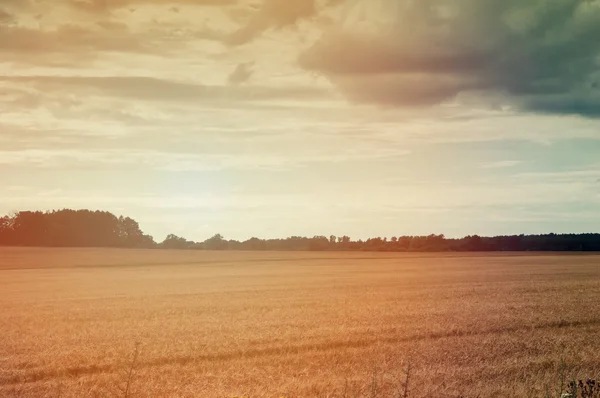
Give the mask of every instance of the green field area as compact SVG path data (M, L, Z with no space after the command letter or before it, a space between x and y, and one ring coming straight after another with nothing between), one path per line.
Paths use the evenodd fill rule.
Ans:
M409 378L410 397L543 397L547 386L556 397L561 372L568 377L586 378L600 375L600 255L511 254L420 254L316 252L224 252L93 249L0 249L0 397L120 397L401 397L408 362L412 365Z

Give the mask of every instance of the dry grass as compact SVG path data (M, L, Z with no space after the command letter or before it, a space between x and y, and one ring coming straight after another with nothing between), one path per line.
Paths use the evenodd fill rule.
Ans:
M220 253L102 250L0 249L0 396L45 397L125 396L136 397L353 397L357 396L402 397L407 361L411 361L410 397L438 397L463 395L469 397L544 397L547 385L552 396L558 396L557 378L563 358L567 379L600 375L600 256L568 255L475 255L336 253Z

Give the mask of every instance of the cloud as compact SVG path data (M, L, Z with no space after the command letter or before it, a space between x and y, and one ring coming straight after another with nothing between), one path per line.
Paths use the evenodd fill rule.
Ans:
M263 0L262 4L252 15L248 23L230 35L225 39L225 43L231 46L237 46L245 44L253 40L268 29L273 28L279 29L295 25L301 20L314 18L321 13L323 9L340 4L344 0L331 0L327 1L311 0Z
M4 81L10 83L27 83L32 85L42 92L50 90L63 90L68 87L72 94L99 94L123 98L156 101L208 101L214 105L226 102L255 101L281 100L290 99L294 100L303 99L322 99L328 97L328 91L319 88L303 87L229 86L211 86L149 77L107 76L103 77L77 76L13 76L9 77L0 77L0 82Z
M447 102L466 92L495 92L504 94L509 102L523 110L596 116L600 114L600 1L564 0L501 1L497 0L428 0L420 1L400 0L396 2L362 2L346 9L346 18L336 28L326 32L299 56L299 64L306 70L324 75L351 100L382 105L422 106Z
M243 63L238 65L228 78L229 84L234 85L239 85L247 82L251 78L253 73L252 69L253 63Z
M361 160L383 159L407 155L409 151L402 151L395 149L382 150L365 153L350 148L333 152L330 148L306 148L302 151L290 152L273 152L256 150L245 153L236 151L233 147L226 151L216 152L172 152L155 149L131 149L97 148L91 149L83 147L68 149L61 147L54 149L40 149L34 148L10 150L0 150L0 165L16 165L47 169L89 168L104 168L158 170L174 172L259 169L268 170L284 170L316 163L329 164L350 162Z
M226 34L210 27L197 18L209 18L220 16L219 21L227 21L227 16L221 15L221 11L216 7L208 13L202 6L185 17L179 17L169 9L175 4L185 3L191 6L226 5L235 3L234 1L216 0L163 1L141 0L59 0L51 2L47 0L39 0L35 3L11 1L2 4L6 9L0 7L0 53L8 53L16 60L38 65L49 64L60 62L71 65L101 58L102 53L122 53L145 54L166 56L177 52L179 56L192 44L199 39L204 39L220 41ZM142 3L158 6L163 5L164 11L157 7L151 7L136 13L134 8L120 12L120 8Z
M2 7L4 7L9 10L19 10L30 7L32 5L32 1L30 0L3 0L1 3Z
M487 163L481 166L484 168L507 168L514 167L523 163L523 161L515 160L507 160L503 161L500 161Z
M8 24L13 22L14 20L14 16L10 13L7 11L0 8L0 25L4 24Z
M316 17L322 9L329 7L337 2L322 0L105 0L39 0L35 3L26 1L5 0L8 11L15 11L16 19L22 22L6 26L0 38L0 51L9 51L15 54L48 54L86 52L89 57L98 58L94 53L98 51L164 54L187 47L194 48L199 39L220 42L233 47L250 42L270 28L280 29L296 25L299 21ZM0 9L0 25L5 24L14 17Z
M567 93L542 96L532 96L525 99L524 104L527 109L545 113L564 114L578 114L597 117L600 117L600 90L591 87L590 92L582 91L572 91Z
M555 182L562 182L566 183L571 182L593 182L600 174L600 166L591 165L589 169L581 169L551 172L535 172L521 173L515 176L516 179L523 181L531 181L535 180L540 181L545 180Z
M80 57L85 53L92 54L98 51L133 52L148 52L152 51L150 43L146 43L139 37L129 34L123 34L123 30L127 30L125 26L121 26L121 30L114 29L110 30L100 24L97 29L80 27L75 25L63 25L54 29L45 31L17 25L3 28L0 38L0 51L24 54L55 53L76 53Z
M70 0L69 4L74 7L92 12L108 12L118 8L131 7L137 5L146 4L165 5L165 0ZM170 0L167 5L169 5L172 10L174 5L182 4L200 6L226 6L236 4L239 0Z

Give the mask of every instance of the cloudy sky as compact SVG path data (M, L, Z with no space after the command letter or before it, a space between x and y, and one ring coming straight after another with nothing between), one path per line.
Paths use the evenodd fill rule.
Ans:
M0 0L0 213L34 209L79 208L101 209L131 216L159 241L170 232L200 241L219 231L228 238L331 234L362 237L441 233L448 235L600 231L600 0Z

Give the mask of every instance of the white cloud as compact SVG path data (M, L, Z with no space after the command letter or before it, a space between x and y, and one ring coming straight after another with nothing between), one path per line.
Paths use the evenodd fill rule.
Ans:
M486 163L481 166L484 168L509 168L514 167L523 163L523 161L517 160L506 160L502 161L499 161Z

